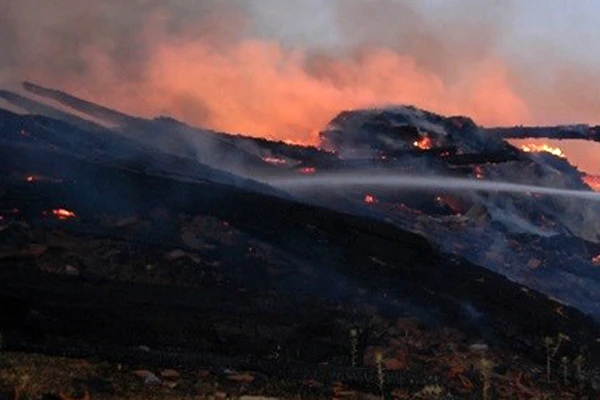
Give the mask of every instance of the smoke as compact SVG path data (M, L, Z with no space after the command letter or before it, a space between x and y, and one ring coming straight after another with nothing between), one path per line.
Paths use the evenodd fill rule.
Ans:
M548 98L558 97L526 77L536 74L503 55L499 42L516 13L514 0L481 3L476 0L415 2L408 0L143 0L118 1L64 0L0 0L0 84L11 86L24 79L59 88L128 113L144 116L167 114L204 127L308 143L316 142L317 134L340 110L396 104L411 104L445 114L465 114L488 126L543 121L540 110L558 111ZM595 98L589 98L585 107L569 107L551 115L584 118L593 114ZM586 81L585 77L571 78L573 97Z
M300 2L222 0L112 1L49 0L41 3L35 0L2 0L0 33L3 55L0 77L5 83L28 79L59 87L76 94L130 113L145 116L168 114L195 124L221 130L308 142L316 141L316 133L341 110L390 104L409 103L444 113L462 113L474 116L480 123L498 124L527 120L530 111L511 87L509 72L505 63L486 47L495 35L486 20L464 25L462 19L445 18L443 30L406 1L315 0ZM475 41L468 38L472 29L479 32ZM447 39L446 29L453 31L452 39Z

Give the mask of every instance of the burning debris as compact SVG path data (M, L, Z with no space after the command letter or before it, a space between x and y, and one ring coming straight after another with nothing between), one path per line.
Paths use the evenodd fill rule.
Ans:
M73 212L69 210L61 208L57 209L55 209L51 211L52 215L58 219L61 220L66 220L76 218L76 214Z
M429 150L433 147L433 143L431 139L427 136L426 136L421 139L413 143L414 146L422 150Z
M521 146L521 150L525 152L532 153L546 152L554 155L561 158L565 158L563 151L559 148L550 146L546 144L526 144Z
M600 304L600 295L585 300L576 294L577 290L559 292L549 278L531 277L531 270L542 270L537 260L554 260L543 264L545 276L562 275L562 266L578 264L583 270L591 265L590 259L582 256L582 250L560 251L561 246L546 244L540 247L532 242L534 237L553 238L558 242L574 235L582 243L600 244L600 208L596 203L566 198L558 199L531 192L521 194L477 193L467 190L453 192L452 201L444 201L449 193L432 197L426 191L405 191L386 195L386 201L405 207L391 207L383 218L407 229L427 236L447 250L506 275L511 279L547 293L599 316L600 309L593 304ZM448 118L408 107L340 113L321 135L324 145L337 151L350 171L367 167L363 175L367 182L368 169L419 176L468 176L480 181L498 181L579 190L587 189L579 171L567 162L561 149L542 145L533 145L520 149L479 127L467 118ZM341 210L346 210L343 198L318 192L320 202ZM577 283L575 276L569 284L575 286L583 285L600 289L600 276ZM542 152L541 157L523 157L523 152ZM362 197L366 207L373 204L371 197ZM508 246L516 236L517 247ZM586 182L593 183L594 179L587 177ZM518 235L527 235L525 241Z
M371 194L366 194L364 198L364 203L369 205L376 204L378 201L377 197Z
M444 118L436 114L412 107L391 107L389 108L342 112L320 133L321 147L335 151L344 159L375 158L382 155L392 157L417 151L424 153L445 153L450 156L455 155L473 156L482 153L498 154L504 152L509 156L515 149L501 139L488 135L471 120L467 118ZM452 157L447 157L450 162Z

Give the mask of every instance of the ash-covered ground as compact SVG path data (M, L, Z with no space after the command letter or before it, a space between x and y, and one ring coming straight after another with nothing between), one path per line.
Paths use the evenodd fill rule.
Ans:
M508 183L591 192L584 175L565 160L552 154L524 152L504 141L518 134L485 130L466 117L444 117L411 107L342 112L322 131L318 149L198 129L166 117L150 120L129 116L56 90L25 83L26 95L1 90L0 98L23 111L22 115L0 109L0 297L2 342L0 388L40 394L45 391L60 394L61 386L41 385L5 371L21 368L26 376L46 361L34 357L70 357L97 363L76 380L56 378L61 385L95 398L133 397L149 389L140 382L155 383L164 397L258 393L315 397L376 395L391 398L479 398L484 394L498 398L557 396L591 397L599 387L600 338L600 202L589 198L457 188L384 186L375 184L335 185L335 176L400 176ZM332 185L293 185L294 180L331 176ZM121 383L139 369L148 370L131 386ZM180 371L172 376L147 375L164 368ZM126 369L108 373L110 363ZM273 185L286 180L292 185Z

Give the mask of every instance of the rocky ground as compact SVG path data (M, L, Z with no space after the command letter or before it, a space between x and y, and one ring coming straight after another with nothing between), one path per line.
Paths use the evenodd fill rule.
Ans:
M390 236L380 227L359 228L362 221L338 215L363 238L353 243L359 253L367 251L362 245L370 240L368 262L363 272L351 272L358 264L343 254L338 231L319 220L305 221L310 237L305 245L315 253L319 242L336 257L315 257L334 265L336 258L346 259L335 270L317 265L311 258L297 254L298 246L285 247L271 236L257 237L235 218L181 215L157 211L146 216L102 216L94 225L103 233L90 232L79 219L26 221L23 217L5 218L2 227L1 265L2 349L0 356L0 384L7 398L238 398L244 396L264 396L282 398L485 398L555 398L594 398L593 345L570 324L571 319L583 330L586 323L573 310L560 307L525 289L515 288L529 303L543 318L528 326L515 307L513 320L496 310L488 290L481 291L496 316L488 319L475 308L450 306L458 292L434 293L441 288L410 271L397 275L424 285L423 292L395 290L377 281L391 277L386 270L396 265L371 236L371 230ZM472 280L458 265L425 256L427 244L410 235L402 238L408 251L399 258L422 268L433 265L455 268L462 280ZM511 284L482 269L474 286L464 286L476 302L476 287L489 283L509 291ZM160 226L163 243L151 241L151 233ZM353 278L362 273L372 275L367 284ZM564 328L543 331L545 317L553 320L547 326ZM550 358L550 383L545 363ZM545 349L546 336L554 341Z
M259 371L197 366L174 366L141 363L133 364L116 363L94 358L71 358L14 352L0 352L0 398L5 399L141 399L220 399L231 398L253 400L268 398L337 399L501 399L595 399L598 393L585 388L574 374L571 360L563 367L560 362L553 363L552 379L548 384L545 368L513 354L504 352L475 343L467 347L465 339L459 332L448 329L437 330L420 326L414 319L399 319L395 325L384 327L386 338L381 340L379 346L369 346L363 355L363 367L346 369L351 383L335 375L284 377L273 377Z

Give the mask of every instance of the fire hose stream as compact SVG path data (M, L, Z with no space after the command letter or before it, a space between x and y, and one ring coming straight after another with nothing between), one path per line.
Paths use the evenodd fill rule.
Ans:
M379 187L399 189L426 190L438 190L459 191L463 190L480 191L494 193L531 194L574 198L592 201L600 201L600 193L582 190L565 189L506 182L483 181L471 179L435 176L410 176L366 174L362 173L354 174L342 173L340 174L322 174L318 175L263 179L263 182L278 188L296 191L317 188L321 189L345 187Z

